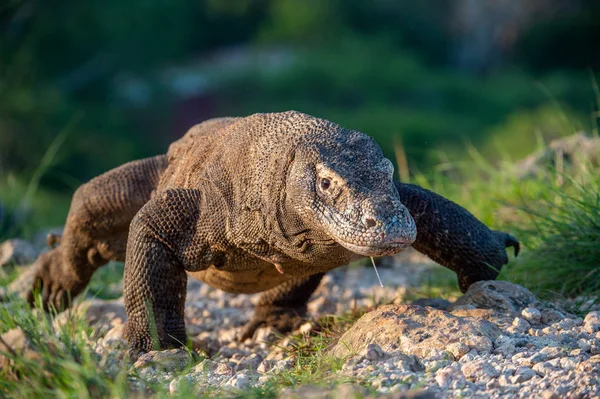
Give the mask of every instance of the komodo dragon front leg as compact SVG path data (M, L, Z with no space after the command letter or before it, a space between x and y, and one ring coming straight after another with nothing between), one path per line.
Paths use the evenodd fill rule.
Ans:
M417 239L412 245L415 249L429 257L433 260L457 273L459 286L462 292L466 292L469 286L478 281L495 279L503 265L508 262L506 247L514 247L516 256L519 251L519 243L517 239L503 232L491 230L464 208L441 196L416 185L395 182L402 202L408 209L416 223L417 229Z
M478 281L495 279L502 266L508 262L506 247L514 246L516 256L519 251L519 242L513 237L503 232L491 230L461 206L439 195L416 185L395 182L402 202L408 209L415 221L417 228L417 239L411 246L438 263L456 272L458 276L460 290L465 292L470 285ZM263 325L272 325L282 332L290 331L298 326L306 312L307 302L324 275L320 274L303 279L293 280L272 289L263 294L252 318L245 327L241 336L242 340L252 336L257 328Z
M189 189L169 189L156 194L137 214L131 222L127 248L124 277L124 299L128 320L125 331L125 336L130 345L130 350L133 355L157 349L185 346L186 338L184 319L184 308L186 296L187 271L194 272L206 269L224 256L224 253L214 248L209 238L210 234L202 230L203 223L215 215L201 215L202 196L199 190Z
M68 299L76 296L86 287L92 275L97 269L111 260L124 260L129 226L132 219L138 211L150 198L159 180L160 176L167 166L166 156L163 155L127 163L95 178L78 188L74 194L62 237L58 240L52 240L48 244L59 245L38 257L34 265L34 289L41 289L43 306L47 309L53 307L59 310L68 305ZM34 303L33 289L27 293L28 303Z

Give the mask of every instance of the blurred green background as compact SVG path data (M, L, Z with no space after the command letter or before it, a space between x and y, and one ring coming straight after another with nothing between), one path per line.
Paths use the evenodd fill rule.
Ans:
M7 191L32 193L38 186L47 194L43 206L56 209L56 224L64 217L62 195L68 196L83 181L129 160L161 153L191 125L211 117L297 109L372 135L392 160L396 157L395 149L404 148L411 172L426 173L444 161L465 158L469 142L492 162L502 154L518 160L535 149L538 142L580 130L593 131L597 125L593 73L600 68L600 3L596 0L485 0L371 1L347 0L104 0L3 0L0 6L0 188L4 202L17 201Z

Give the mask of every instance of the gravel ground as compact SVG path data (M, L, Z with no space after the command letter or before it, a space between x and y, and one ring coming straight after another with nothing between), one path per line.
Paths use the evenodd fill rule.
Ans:
M348 358L339 374L357 380L383 394L419 391L439 397L600 398L600 311L591 312L583 319L548 307L535 300L525 306L512 298L490 300L501 303L495 311L479 309L472 304L478 301L467 296L451 306L449 311L438 311L450 318L484 319L493 324L496 338L456 342L415 355L375 344ZM216 389L241 390L266 384L283 370L292 369L296 359L286 357L285 347L291 343L289 338L280 339L268 328L260 329L253 339L240 343L235 338L250 315L259 295L234 295L221 292L196 281L189 281L186 307L186 325L195 347L212 356L196 364L183 376L174 376L194 363L188 351L172 350L144 354L131 368L132 382L143 390L147 380L164 384L173 394L183 386L192 384L198 392L212 392ZM408 254L390 266L378 268L385 287L380 287L373 269L366 267L342 268L328 274L309 304L309 313L314 317L368 307L383 303L406 304L412 299L407 288L417 284L421 272L436 266L415 254ZM125 316L122 300L107 301L86 300L87 316L101 334L101 339L90 340L90 345L101 358L104 367L117 373L124 365L127 344L122 337ZM415 301L420 305L447 309L450 303L440 299ZM282 395L293 398L296 391L287 389ZM307 333L312 326L308 323L300 329ZM300 389L296 396L305 396Z

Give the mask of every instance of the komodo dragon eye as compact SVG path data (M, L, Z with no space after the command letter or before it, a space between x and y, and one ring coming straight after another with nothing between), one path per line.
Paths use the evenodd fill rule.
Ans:
M322 178L320 182L320 185L321 189L325 191L326 190L330 187L331 183L329 179L325 178Z

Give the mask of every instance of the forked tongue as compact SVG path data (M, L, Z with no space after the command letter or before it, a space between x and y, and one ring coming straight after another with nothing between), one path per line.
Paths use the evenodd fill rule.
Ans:
M372 262L373 267L377 276L377 278L381 287L384 287L381 280L380 276L376 267L376 265L373 257L371 256L370 258Z

